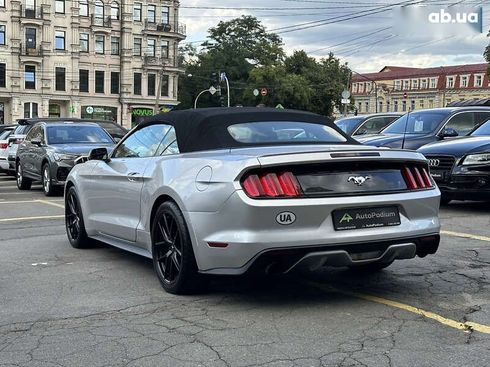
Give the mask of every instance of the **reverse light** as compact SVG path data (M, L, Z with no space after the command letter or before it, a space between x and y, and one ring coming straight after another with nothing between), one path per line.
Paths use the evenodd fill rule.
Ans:
M301 195L301 188L295 176L290 172L284 172L280 173L271 173L251 174L245 177L245 178L242 182L242 187L247 195L253 198L266 198L289 197L297 197Z

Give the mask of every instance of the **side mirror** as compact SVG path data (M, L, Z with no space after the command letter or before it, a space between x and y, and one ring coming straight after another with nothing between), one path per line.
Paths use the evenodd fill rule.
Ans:
M109 162L110 160L108 156L108 152L106 148L96 148L91 150L88 156L88 160L97 160L102 161Z
M444 128L442 132L439 135L440 138L442 139L446 138L450 138L459 136L459 134L455 129L451 128Z
M36 146L39 147L42 145L42 141L39 139L33 139L29 142L32 142L30 143Z

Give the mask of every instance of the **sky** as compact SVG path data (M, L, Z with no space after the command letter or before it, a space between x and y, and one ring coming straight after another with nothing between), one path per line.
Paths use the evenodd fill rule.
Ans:
M227 21L245 14L257 17L269 31L273 31L282 37L287 54L303 49L312 56L319 58L326 56L332 52L356 72L376 72L386 65L414 67L427 67L484 62L482 54L485 47L490 41L487 35L490 28L490 0L415 0L411 1L359 0L252 0L245 1L231 0L213 1L209 0L181 0L180 21L187 25L187 38L184 42L193 42L196 46L201 41L206 39L208 29L218 24L220 20ZM459 6L469 7L474 10L475 6L483 8L483 33L475 31L461 32L454 27L452 31L443 31L436 34L432 32L424 32L420 22L401 22L399 16L400 5L417 2L419 6L430 6L437 10L455 9ZM406 26L401 29L400 22Z

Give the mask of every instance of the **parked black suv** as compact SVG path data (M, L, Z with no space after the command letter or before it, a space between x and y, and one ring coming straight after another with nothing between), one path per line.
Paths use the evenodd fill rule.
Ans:
M74 161L81 156L87 156L92 149L99 147L111 148L116 143L111 136L105 130L95 123L64 121L40 122L34 125L18 148L16 159L16 166L17 185L20 190L29 190L33 181L41 181L46 195L51 196L57 193L60 186L64 185L67 176L74 165Z
M490 118L490 107L454 107L450 108L443 108L420 110L408 113L398 119L380 133L376 135L364 135L355 139L366 145L382 147L411 149L415 150L429 143L459 136L465 136L482 123L486 121Z

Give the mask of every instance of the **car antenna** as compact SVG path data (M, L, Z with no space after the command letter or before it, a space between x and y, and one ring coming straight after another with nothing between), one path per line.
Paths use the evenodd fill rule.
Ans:
M410 108L408 112L406 115L406 119L404 131L402 143L401 149L404 149L408 127L408 125L410 114Z

